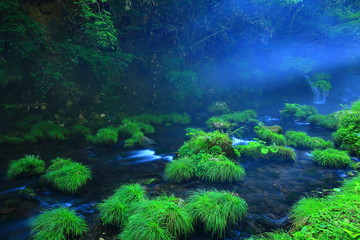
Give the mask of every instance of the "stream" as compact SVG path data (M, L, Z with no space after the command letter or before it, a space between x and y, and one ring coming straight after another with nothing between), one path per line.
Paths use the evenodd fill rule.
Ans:
M125 149L119 144L113 147L95 147L86 145L81 141L74 141L64 144L44 143L31 145L9 146L1 146L0 185L0 240L18 240L29 239L31 219L45 209L61 206L70 207L85 217L89 225L90 233L83 239L111 239L116 231L100 226L96 211L96 204L110 195L115 188L130 182L138 182L145 185L150 197L155 197L163 193L169 193L185 199L194 191L198 189L221 189L233 191L246 200L249 206L249 212L245 220L235 226L231 226L226 239L243 239L253 234L289 226L289 210L294 203L304 196L320 196L328 194L328 190L339 186L341 181L352 173L348 170L320 168L312 162L309 151L296 151L297 157L297 162L277 162L265 160L247 161L240 163L244 166L247 175L243 181L230 184L208 183L195 180L180 184L173 184L164 180L163 175L164 169L167 163L173 160L176 151L186 139L184 130L186 126L169 126L157 129L157 133L149 137L157 142L156 146L152 148ZM76 194L66 194L53 189L37 179L6 180L5 175L9 160L21 158L25 154L40 154L41 158L47 162L56 157L68 157L91 167L93 174L92 180ZM329 140L332 132L319 128L312 128L306 124L294 123L282 123L279 119L267 116L260 119L268 125L280 124L284 130L295 130L307 132L311 136L319 136ZM211 239L199 229L194 233L187 238L190 240ZM26 188L34 189L34 194L23 194ZM235 141L244 143L251 139L251 135L244 139Z

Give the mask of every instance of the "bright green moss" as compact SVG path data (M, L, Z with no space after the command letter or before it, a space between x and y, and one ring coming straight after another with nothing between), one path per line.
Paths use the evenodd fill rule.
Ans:
M103 145L113 145L117 143L118 139L118 134L117 129L112 127L107 127L109 128L103 128L98 130L95 136L91 136L89 135L87 136L87 140L94 143L94 144Z
M184 239L188 233L193 231L192 220L191 216L186 210L184 202L180 199L170 196L165 196L150 200L139 201L135 206L134 204L135 214L130 217L129 220L119 238L123 240L130 240L137 239L141 240L170 239Z
M360 157L360 112L355 112L345 111L347 112L343 112L339 126L338 130L335 132L334 137L335 142L337 146L344 150L350 151L348 152L358 157Z
M285 103L285 107L280 111L281 117L285 119L304 120L306 120L309 116L318 114L317 110L312 106L304 105L297 104Z
M197 175L203 180L210 182L230 182L242 180L245 176L245 169L240 165L231 161L222 155L214 156L209 155L208 157L203 157L198 163L197 171Z
M145 192L141 185L137 184L127 184L129 185L124 185L117 189L113 195L106 199L102 202L98 204L99 216L103 224L113 224L123 228L132 212L131 211L131 204L141 201L145 199Z
M257 159L273 159L279 161L294 161L296 156L296 155L293 149L281 146L271 145L273 146L267 146L261 143L257 142L251 142L247 145L240 145L236 146L236 148L239 152L242 157L244 158Z
M307 135L307 134L303 132L291 131L287 131L285 135L287 143L288 146L296 148L305 149L320 149L333 148L333 143L329 141L326 141L318 137L311 137Z
M260 236L255 236L248 239L249 240L292 240L294 239L290 234L283 231L279 231L277 232L271 232L259 235Z
M342 191L349 193L355 194L360 196L360 176L356 176L358 177L355 177L350 180L348 180L344 181L342 188L341 186Z
M214 129L231 129L234 127L238 126L239 124L250 123L257 123L258 121L256 120L257 114L255 111L251 110L246 110L242 111L236 112L230 114L226 114L219 116L213 117L209 119L208 119L206 123L209 128Z
M188 180L195 176L196 172L196 166L192 158L187 157L183 157L183 158L176 159L166 165L165 172L165 176L169 181L177 183L183 182Z
M243 219L247 212L248 208L247 204L244 200L233 193L228 192L224 191L219 191L216 190L212 191L199 191L192 194L189 198L187 207L189 212L192 216L195 222L200 223L205 225L205 231L210 232L213 236L217 235L221 238L224 236L226 228L230 225L232 225L238 222Z
M350 110L356 112L360 112L360 100L356 100L358 101L353 102L351 106Z
M354 236L360 235L360 222L358 218L360 214L360 208L359 195L344 192L324 198L304 198L295 204L291 212L291 217L294 222L294 231L293 236L297 239L342 239L346 240L354 239Z
M9 168L7 172L7 177L13 179L13 178L30 176L41 175L45 170L45 162L38 157L39 156L29 155L25 155L24 157L18 160L10 162Z
M79 188L86 184L89 179L91 179L91 171L88 167L76 162L69 159L57 158L52 160L52 164L46 171L42 178L48 182L52 183L53 186L58 189L65 192L75 193Z
M264 126L255 126L254 129L254 131L258 138L264 141L268 144L274 144L279 146L283 146L286 144L286 140L284 135L276 133L272 131L268 128Z
M316 126L324 128L333 130L337 129L340 120L338 116L334 114L330 115L323 115L317 114L315 115L309 116L306 121L309 122L311 126Z
M43 212L33 220L31 224L32 228L31 231L33 239L38 240L57 240L76 239L84 235L84 234L88 229L85 220L79 216L72 210L65 208L59 208L47 210Z
M179 150L179 156L182 157L195 155L199 153L206 153L213 154L214 146L218 146L217 149L221 148L221 154L223 154L229 158L234 158L238 157L238 152L233 148L231 140L227 134L216 131L207 133L202 131L199 131L195 133L197 134L193 134L190 140L184 143L184 144Z
M330 167L345 167L351 165L353 161L351 159L347 153L347 152L334 149L326 149L324 150L315 150L311 152L312 153L314 162L320 165Z

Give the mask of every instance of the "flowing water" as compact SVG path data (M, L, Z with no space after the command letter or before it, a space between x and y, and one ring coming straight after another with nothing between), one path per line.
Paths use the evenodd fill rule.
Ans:
M341 180L349 175L347 170L321 168L312 162L311 155L308 151L297 151L297 161L289 163L260 160L242 162L247 174L243 181L230 184L211 184L195 180L180 184L174 184L164 181L163 174L166 164L173 159L177 150L185 140L185 126L171 126L159 128L151 138L158 142L155 148L124 150L121 144L106 148L86 146L75 141L65 145L46 143L39 145L29 145L18 147L2 147L1 166L0 201L0 239L9 240L17 240L28 239L30 230L29 223L41 210L55 207L60 205L73 208L87 219L91 230L89 234L83 239L98 239L102 237L109 239L115 234L117 230L100 226L96 212L96 203L110 195L115 188L130 182L139 182L145 185L150 197L154 197L164 193L170 193L182 198L186 199L192 191L199 189L224 189L233 191L246 200L249 206L249 213L244 222L232 227L228 234L228 239L242 239L252 234L267 231L281 227L287 227L289 223L289 211L292 205L303 196L327 194L326 190L339 186ZM93 172L93 179L80 192L74 195L62 193L49 187L37 179L8 180L4 177L9 160L20 158L24 154L40 154L44 160L50 160L58 156L71 158L90 166ZM326 139L330 138L331 132L320 128L313 128L303 123L282 123L276 118L268 116L261 118L267 125L278 124L283 126L284 130L299 130L307 132L310 136L320 136ZM209 236L203 236L202 230L196 232L187 239L209 239ZM253 136L249 134L244 140L234 139L236 143L246 144ZM36 192L31 195L21 194L27 188L32 188Z

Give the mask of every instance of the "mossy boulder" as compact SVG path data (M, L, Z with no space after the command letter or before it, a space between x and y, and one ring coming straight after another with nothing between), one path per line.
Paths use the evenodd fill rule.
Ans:
M324 150L315 150L310 153L313 155L314 162L322 166L338 168L339 167L346 167L352 165L353 162L350 157L346 151L341 151L334 149L326 149Z
M15 178L24 177L29 177L33 176L40 175L45 171L45 162L38 157L40 156L29 155L25 155L23 158L10 162L9 168L7 172L7 177L11 179Z

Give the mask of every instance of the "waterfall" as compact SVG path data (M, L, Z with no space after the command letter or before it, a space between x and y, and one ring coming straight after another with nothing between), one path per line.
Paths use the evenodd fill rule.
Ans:
M328 95L328 91L321 91L317 88L313 86L313 83L311 79L306 73L302 73L303 77L304 76L311 87L314 96L313 97L313 103L316 104L322 104L326 103L326 100Z
M313 103L316 104L322 104L326 103L326 101L328 93L327 91L321 91L317 88L312 86L311 83L311 81L309 81L309 85L310 84L314 95L313 99Z

